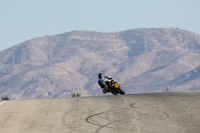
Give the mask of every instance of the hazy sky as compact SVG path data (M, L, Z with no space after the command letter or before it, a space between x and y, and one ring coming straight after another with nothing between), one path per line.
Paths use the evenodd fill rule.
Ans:
M11 47L22 42L35 38L47 35L54 35L63 33L75 30L89 30L101 32L115 32L122 31L130 29L139 28L146 28L169 27L178 28L191 31L200 34L200 0L0 0L0 51Z

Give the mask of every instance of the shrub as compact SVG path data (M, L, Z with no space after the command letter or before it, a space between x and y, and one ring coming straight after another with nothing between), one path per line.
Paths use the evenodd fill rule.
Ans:
M74 93L73 92L72 97L80 97L82 95L79 93Z
M80 97L82 95L79 93L77 93L77 97Z
M76 97L77 96L75 92L74 94L73 92L72 97Z
M2 96L2 101L9 100L9 97L8 96L4 96L3 98Z

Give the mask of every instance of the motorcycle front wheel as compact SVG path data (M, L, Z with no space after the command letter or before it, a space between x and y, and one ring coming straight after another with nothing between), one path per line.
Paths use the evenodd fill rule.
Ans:
M119 85L118 90L121 95L125 95L125 90L120 86Z

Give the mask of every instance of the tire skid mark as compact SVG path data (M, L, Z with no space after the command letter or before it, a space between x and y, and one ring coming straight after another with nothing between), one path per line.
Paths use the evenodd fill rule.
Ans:
M119 122L124 121L130 118L131 117L129 117L122 119L118 120L108 123L105 124L96 129L96 131L94 132L98 133L101 129L105 127L108 128L108 125L112 125L111 124ZM113 129L115 128L111 127L109 128L113 128Z
M143 123L145 124L141 127L140 131L141 130L142 131L145 129L143 128L149 125L158 126L162 126L159 124L153 123L152 121L148 121L149 119L153 120L156 119L162 121L162 122L166 120L170 117L169 114L163 111L156 110L152 109L147 111L149 112L143 112L143 110L146 110L144 108L135 106L134 103L132 103L127 106L129 107L133 109L134 109L132 113L130 112L134 119ZM137 117L138 116L140 117Z
M46 108L48 109L45 111L45 117L42 122L40 126L40 130L42 128L49 114L48 115L50 104L50 102L49 102Z
M90 121L92 120L89 120L96 116L106 113L107 112L102 112L100 113L99 113L91 115L85 119L87 123L97 126L102 126L102 124L98 124L95 122L96 123ZM112 127L107 127L110 128Z
M6 127L5 126L7 123L12 117L16 111L20 103L21 102L18 102L15 109L13 110L5 121L2 125L2 127Z
M66 127L70 128L68 124L67 124L65 119L69 113L70 115L71 111L72 113L74 109L72 109L66 112L65 113L61 119L62 124Z
M126 110L129 108L124 108L122 109L110 111L107 111L94 114L89 116L85 119L86 121L87 122L93 125L102 126L101 124L97 124L92 122L91 121L90 119L96 116L97 116L108 113L114 113L120 111L118 110L122 111Z
M146 127L148 125L161 126L158 124L153 123L150 121L148 121L149 118L156 119L160 119L158 120L164 121L168 119L170 117L169 114L164 111L155 110L153 109L147 111L149 112L144 112L142 111L146 109L145 108L140 106L139 107L135 104L137 103L132 103L128 104L128 107L133 109L132 110L132 111L129 112L135 120L139 121L143 123L144 123L144 124L140 130L142 131L144 127ZM138 116L140 117L137 117Z
M109 122L100 126L101 127L97 128L95 132L98 133L101 129L106 127L107 128L117 129L115 127L111 127L108 125L112 125L112 124L120 122L125 121L132 118L134 116L130 115L132 116L128 116L122 119L114 120L111 122ZM124 108L120 109L112 111L108 111L108 113L119 113L121 111L125 111L131 109L129 108ZM106 111L105 113L107 113Z
M80 108L80 104L78 104L79 106L72 106L72 107L69 111L65 112L61 119L61 123L67 128L75 130L74 129L80 130L77 128L79 128L80 120L80 111L79 107ZM71 116L73 117L67 120L69 121L66 121L67 116ZM76 98L76 101L80 102L80 98L78 101ZM72 105L74 104L73 101L69 103L73 104ZM71 115L72 114L74 115Z
M90 119L97 116L107 113L113 113L122 111L130 109L128 108L123 108L118 110L108 111L102 112L91 115L85 119L87 123L89 123L96 126L98 126L100 127L96 129L96 132L98 132L103 128L110 128L114 129L114 127L112 127L108 126L114 123L120 122L131 118L132 117L134 116L129 117L131 116L129 116L123 119L115 120L116 121L109 122L105 124L97 124L97 122L95 123L91 122Z
M94 106L90 106L88 112L89 110L90 114L96 114L96 111L105 107L106 106L104 106L94 109ZM86 122L91 123L89 124L96 125L94 124L95 122L97 126L98 125L101 125L99 124L94 120L93 120L91 116L90 118L86 119Z
M96 114L93 114L89 116L85 119L86 122L92 125L99 126L99 128L97 128L95 132L97 133L98 132L103 128L108 128L112 129L110 128L114 129L114 127L108 126L114 123L120 122L126 120L132 117L132 116L130 117L130 116L126 118L121 119L106 123L107 124L98 124L98 122L94 121L94 119L92 118L97 117L100 115L106 114L107 115L110 113L116 113L122 111L128 110L131 108L122 108L114 110L105 111L103 112L95 113L96 111L97 110L103 108L103 107L96 108L95 111L93 108L95 107L93 106L89 108L90 113L91 112L93 112ZM111 107L111 109L118 107L119 104L116 105ZM120 103L122 104L125 102ZM107 118L106 118L107 120L109 119Z
M142 113L140 111L137 111L135 110L134 112L140 116L140 118L138 118L134 114L131 114L134 119L144 123L145 125L154 125L154 126L161 126L159 124L157 124L147 121L146 119L151 118L152 116L148 115L148 114ZM141 118L141 117L143 117ZM156 117L155 118L156 118ZM163 119L162 120L163 120Z
M85 119L86 122L92 125L99 126L96 130L96 133L100 131L103 128L110 128L114 129L114 127L109 126L111 125L118 122L125 121L128 119L134 118L134 119L142 122L143 124L144 122L143 128L145 127L144 125L148 125L161 126L158 124L153 123L147 120L150 118L155 119L159 119L163 121L164 121L169 118L169 114L168 113L156 110L149 110L149 112L143 112L141 111L145 108L135 106L135 103L130 103L127 108L122 108L114 110L104 111L104 112L95 113L96 111L104 107L101 107L94 109L93 110L94 106L90 107L89 110L89 111L94 113L96 114L93 114L89 116ZM110 122L103 124L99 124L98 121L96 121L92 118L101 117L100 115L112 113L119 113L121 111L127 111L130 110L129 113L130 115L126 118L121 119ZM117 106L114 106L110 108L112 109L116 107ZM138 114L139 118L137 116Z

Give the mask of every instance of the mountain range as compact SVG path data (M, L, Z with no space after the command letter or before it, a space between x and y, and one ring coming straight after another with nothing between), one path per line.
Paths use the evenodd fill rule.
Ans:
M120 83L125 90L126 94L139 93L144 93L168 91L179 91L200 90L200 35L184 30L176 28L143 28L139 29L134 29L112 33L106 33L91 31L73 31L57 35L39 37L16 45L10 48L0 52L0 97L7 96L11 99L30 99L53 98L58 98L69 97L72 93L77 92L81 93L82 96L92 96L103 95L100 88L97 83L98 79L97 75L100 71L107 75L110 75Z

